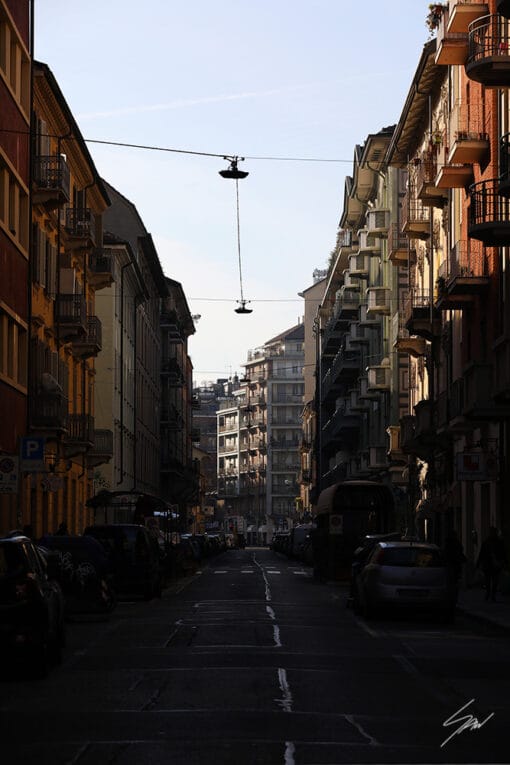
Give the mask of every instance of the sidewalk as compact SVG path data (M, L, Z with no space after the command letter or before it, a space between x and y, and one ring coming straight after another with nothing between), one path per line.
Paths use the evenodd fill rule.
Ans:
M485 590L481 587L474 587L469 589L461 589L458 596L457 610L467 617L486 624L510 631L510 593L498 594L496 602L485 601Z

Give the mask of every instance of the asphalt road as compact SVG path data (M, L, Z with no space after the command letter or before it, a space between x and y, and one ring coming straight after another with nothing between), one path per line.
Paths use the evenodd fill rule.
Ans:
M235 765L282 765L354 763L510 763L510 704L509 700L510 656L507 637L460 618L447 628L427 619L390 619L366 623L346 607L346 589L340 585L316 583L308 569L266 549L231 550L207 562L200 573L165 592L161 601L122 603L108 621L83 620L69 625L65 661L43 681L0 680L1 765L104 765Z

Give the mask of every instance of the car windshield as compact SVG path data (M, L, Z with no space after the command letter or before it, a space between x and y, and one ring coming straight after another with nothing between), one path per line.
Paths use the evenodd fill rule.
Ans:
M420 547L397 547L393 548L384 548L376 553L376 559L378 564L388 566L413 567L423 568L440 567L444 565L442 557L438 550L431 549Z

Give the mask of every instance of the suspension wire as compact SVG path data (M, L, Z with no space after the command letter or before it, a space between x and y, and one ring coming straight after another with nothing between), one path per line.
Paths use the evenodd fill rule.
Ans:
M237 228L237 239L238 259L240 290L241 304L244 305L245 303L243 292L242 266L241 259L240 232L240 224L239 201L239 195L238 180L236 177L235 181L236 191L236 206Z

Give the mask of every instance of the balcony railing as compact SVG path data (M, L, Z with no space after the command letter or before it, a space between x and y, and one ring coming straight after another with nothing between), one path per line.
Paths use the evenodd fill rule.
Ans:
M412 238L427 239L430 235L430 208L426 206L417 198L416 191L413 186L409 186L405 194L402 207L402 232Z
M502 197L499 193L499 179L493 179L473 184L469 189L470 202L468 226L468 235L483 242L487 246L502 246L507 245L510 237L510 198Z
M86 332L82 335L77 335L73 340L73 349L77 355L83 358L87 358L98 355L102 348L102 324L98 316L87 316L86 323Z
M425 205L431 207L435 206L440 207L444 206L447 198L447 193L443 191L436 185L437 167L437 158L435 154L431 156L424 156L420 158L416 167L416 180L417 198Z
M414 357L424 356L428 348L424 337L412 336L406 326L406 318L402 310L394 315L393 320L394 325L393 330L393 346L399 353L407 353Z
M391 311L391 291L389 287L369 287L367 290L368 303L367 301L367 316L389 315Z
M416 335L424 338L430 340L437 336L441 328L441 316L439 311L435 308L431 308L431 294L429 290L425 289L413 289L405 297L403 301L402 310L405 321L405 326L412 335Z
M65 213L64 228L67 235L70 240L74 240L75 246L87 247L95 245L95 221L93 213L90 208L66 208Z
M398 266L407 264L409 258L411 263L415 261L415 250L409 250L409 240L407 236L401 232L399 225L395 222L392 222L388 234L388 254L389 260L393 262L394 265Z
M36 156L34 162L34 182L33 201L36 203L42 203L54 207L69 201L70 197L70 172L69 167L64 157L60 156Z
M106 248L98 248L91 253L89 257L89 263L88 278L91 285L97 290L110 286L113 281L114 250Z
M94 419L91 415L85 414L74 414L69 414L68 421L67 443L91 447L94 445Z
M67 430L68 420L68 399L61 391L49 392L38 392L32 391L30 399L30 425L32 429L52 433L59 433Z
M83 295L79 294L60 294L56 296L55 309L55 320L60 326L61 331L68 336L85 333L87 328L86 301Z
M87 454L87 459L89 467L96 466L108 462L113 456L113 432L108 429L95 429L93 436L93 445Z
M507 21L498 14L483 16L473 21L469 27L469 44L468 55L465 66L465 70L468 77L489 87L507 87L510 80L510 60L509 49L510 37Z
M448 258L439 268L437 306L443 310L468 308L477 295L484 292L489 283L489 278L486 258L481 246L474 242L472 247L470 242L458 242L451 250Z

